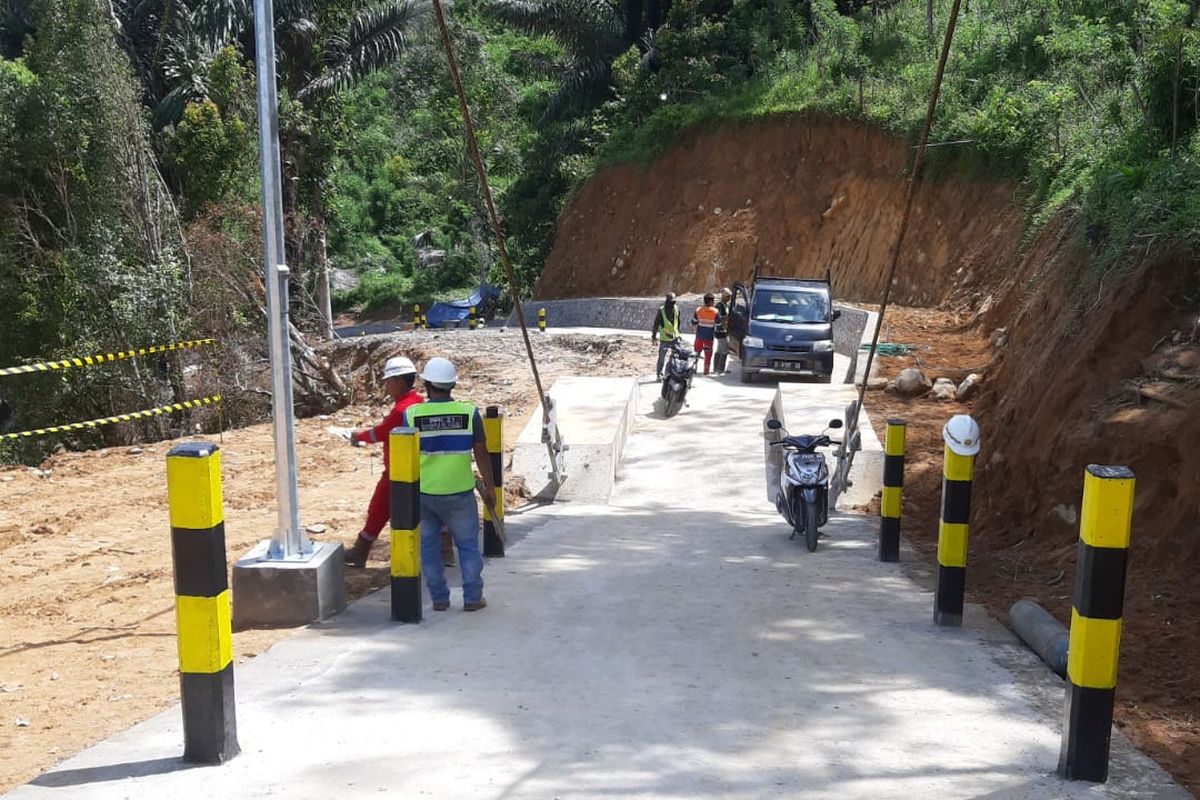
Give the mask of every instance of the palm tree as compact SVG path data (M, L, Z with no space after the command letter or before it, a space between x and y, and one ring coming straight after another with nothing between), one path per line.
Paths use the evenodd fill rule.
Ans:
M499 19L531 33L549 36L561 44L568 54L569 61L563 72L561 85L549 101L545 117L554 118L571 108L591 109L612 95L612 62L635 45L647 62L653 58L654 35L664 22L670 6L670 0L496 0L489 10Z

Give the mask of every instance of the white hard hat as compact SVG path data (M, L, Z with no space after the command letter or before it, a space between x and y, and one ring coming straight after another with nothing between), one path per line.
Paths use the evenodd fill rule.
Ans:
M385 364L382 377L385 381L390 378L416 374L417 370L413 362L408 358L404 356L397 356L388 359Z
M425 381L439 385L452 385L457 383L457 372L455 367L447 358L435 357L428 360L420 377Z
M956 454L962 456L974 456L980 451L980 428L974 419L968 415L954 415L946 424L943 429L943 437L948 447Z

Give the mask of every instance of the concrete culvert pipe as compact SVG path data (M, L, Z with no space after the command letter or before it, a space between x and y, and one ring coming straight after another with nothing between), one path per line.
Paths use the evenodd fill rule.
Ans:
M1068 657L1069 630L1061 624L1043 608L1031 599L1025 598L1014 603L1009 611L1011 625L1021 639L1060 677L1065 677Z

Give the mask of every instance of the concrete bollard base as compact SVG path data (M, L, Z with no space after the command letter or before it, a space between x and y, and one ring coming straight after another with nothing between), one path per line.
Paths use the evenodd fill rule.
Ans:
M303 625L327 619L344 610L347 604L344 574L344 557L342 545L331 543L313 543L313 557L304 561L265 561L269 541L263 541L234 565L232 572L232 620L234 630L261 627L285 627Z

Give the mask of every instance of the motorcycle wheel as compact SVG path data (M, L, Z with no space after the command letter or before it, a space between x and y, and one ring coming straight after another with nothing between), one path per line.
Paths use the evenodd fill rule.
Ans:
M818 541L818 511L815 504L806 504L804 508L804 523L805 541L808 552L812 552L817 549Z
M666 398L664 412L665 417L672 417L679 411L683 403L683 397L678 393L672 393Z

